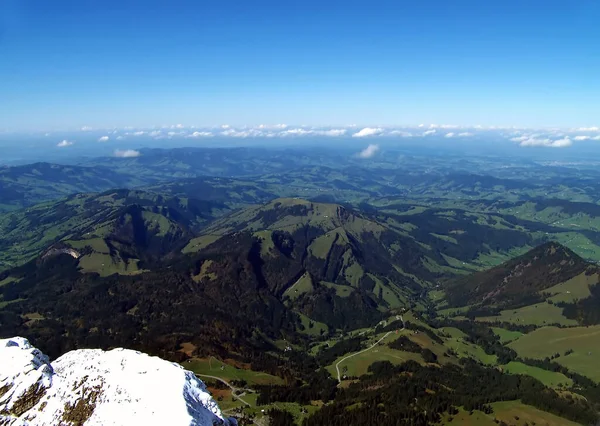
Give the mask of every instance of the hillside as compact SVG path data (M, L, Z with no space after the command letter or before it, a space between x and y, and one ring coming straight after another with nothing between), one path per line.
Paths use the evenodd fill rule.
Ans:
M581 274L591 275L598 269L589 264L566 247L554 242L549 242L537 247L523 255L515 258L489 270L456 279L447 284L446 291L448 305L454 307L471 305L486 306L504 309L517 308L537 303L544 300L542 293L550 288L566 282Z
M219 253L225 251L236 235L250 235L253 239L252 257L257 272L266 287L290 306L311 318L339 328L353 328L371 323L379 318L384 310L411 306L419 302L419 294L441 275L430 271L431 258L441 257L424 248L411 238L360 213L335 204L316 203L300 199L277 199L267 204L242 210L217 220L202 231L201 235L191 240L183 252ZM213 273L218 274L218 268L213 268Z
M97 221L93 230L80 229L80 239L64 238L49 256L42 256L3 274L0 289L4 317L2 333L21 334L34 339L47 350L58 351L91 343L104 347L127 343L150 351L165 350L175 355L181 342L190 341L197 347L221 352L225 347L247 353L268 343L268 339L301 339L297 332L310 330L310 320L326 324L324 328L349 330L377 323L387 310L420 305L422 292L436 276L424 266L425 251L411 239L344 207L292 199L279 199L265 205L236 212L213 223L185 248L189 256L164 258L188 238L182 225L176 226L166 214L160 214L161 225L157 230L142 220L148 211L140 204L114 209L115 198L105 194L103 199L112 207L106 221ZM114 261L111 273L119 266L122 275L111 275L89 261ZM221 325L204 329L200 324L212 324L216 317ZM34 311L42 317L32 322L27 319ZM237 339L231 340L230 327L236 328ZM99 244L104 244L114 249L106 254ZM81 272L99 271L100 276ZM65 247L75 248L75 257ZM58 330L67 328L69 337ZM136 276L141 268L147 272Z
M0 266L13 267L34 258L54 244L71 247L82 254L80 262L84 269L106 274L114 272L137 271L137 261L145 261L177 251L183 247L201 225L228 210L224 205L178 197L167 197L143 191L114 190L98 194L77 194L62 200L34 206L28 209L0 215Z
M134 174L114 171L109 168L96 166L89 167L43 163L35 163L28 165L0 168L0 211L8 211L17 209L46 201L52 200L78 193L99 192L114 188L139 186L147 182L139 179Z

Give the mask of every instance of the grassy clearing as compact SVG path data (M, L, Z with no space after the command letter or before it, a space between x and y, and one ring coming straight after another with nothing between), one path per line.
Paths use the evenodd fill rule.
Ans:
M137 264L138 260L134 259L130 259L127 263L119 258L112 258L109 254L97 253L93 253L88 255L82 256L79 260L79 265L82 271L87 273L91 272L95 272L104 277L114 274L127 275L135 275L143 272L144 271L139 269Z
M254 384L261 385L278 385L283 383L281 378L266 373L236 368L212 357L206 359L196 358L183 362L183 367L197 374L209 375L221 378L227 381L234 380L244 380L250 385Z
M465 306L463 307L455 307L442 309L437 311L438 315L446 317L453 317L461 315L467 312L470 308L470 306Z
M401 351L389 348L388 343L401 335L408 335L410 331L406 330L391 334L378 345L367 351L352 357L339 364L340 373L350 376L360 376L367 373L369 366L375 362L382 361L388 361L396 365L412 360L422 363L424 362L420 354ZM332 374L333 377L337 377L335 366L339 361L353 353L349 353L339 357L335 362L325 368ZM365 344L365 347L369 347L385 335L385 333L381 333L370 336L369 342Z
M217 278L217 275L213 272L208 272L210 268L214 263L212 260L207 260L202 263L199 273L196 275L192 275L192 278L195 282L199 282L204 279L213 280Z
M384 301L388 304L390 308L395 308L400 307L407 306L407 299L395 288L391 288L385 284L378 278L375 275L369 274L368 275L376 284L373 290L373 294L377 297L381 294Z
M446 235L431 233L429 234L441 240L455 244L458 244L458 241L454 238Z
M519 426L532 425L534 424L548 426L576 426L576 423L549 413L536 409L538 408L523 404L519 401L503 401L490 404L494 412L489 415L476 410L471 413L461 409L459 413L453 417L451 422L446 415L442 421L442 425L487 426L494 426L498 424L494 420L502 421L509 425Z
M467 335L467 334L456 328L452 327L444 327L439 329L441 332L448 336L452 339L461 339L468 336Z
M110 250L103 238L88 238L90 239L76 240L66 240L65 243L74 248L79 250L84 248L89 247L96 252L106 254L110 254Z
M554 295L549 299L555 303L562 302L571 303L578 299L583 299L588 297L591 295L589 287L598 283L599 282L599 278L598 274L587 275L583 273L565 282L544 290L544 293L549 293Z
M304 330L297 330L300 332L312 336L320 336L329 330L326 324L313 320L301 313L296 311L300 318L304 327Z
M588 327L578 327L568 328L546 327L535 330L508 345L517 352L520 356L539 359L551 356L557 353L562 356L554 360L573 371L600 382L600 365L597 360L600 349L600 326L592 326ZM564 353L570 350L574 352L565 357Z
M367 373L369 365L379 361L388 361L395 365L401 364L413 359L418 362L423 363L423 359L419 354L395 350L390 348L383 341L384 345L376 347L366 352L355 356L340 364L340 372L346 375L359 377ZM346 356L352 354L347 354L338 359L331 365L326 368L334 378L337 376L335 366L338 361Z
M14 277L12 277L10 276L5 279L0 281L0 287L11 283L13 282L17 282L20 280Z
M331 249L333 244L336 240L337 234L334 230L326 234L319 237L314 240L310 245L308 249L312 255L318 258L322 259L326 259Z
M433 290L428 293L429 297L432 302L436 304L442 302L445 297L445 292L442 290Z
M480 321L498 321L519 324L543 326L553 324L558 324L568 326L572 326L577 325L577 321L565 318L562 313L562 308L543 302L541 303L528 306L518 309L501 311L500 315L487 317L480 317L475 320Z
M183 253L191 253L196 252L206 247L211 244L217 240L222 237L219 235L205 235L195 238L193 238L182 250Z
M292 300L296 299L303 294L313 292L314 288L312 280L309 273L305 273L291 286L283 293L283 298L288 297Z
M519 375L528 375L538 380L548 387L555 388L572 385L572 380L561 373L553 372L536 367L531 366L518 362L511 362L503 366L502 367L503 371L510 374Z
M341 285L325 282L321 282L321 285L335 290L337 296L342 297L342 298L349 297L354 290L355 289L346 285Z
M533 248L529 246L524 246L522 247L517 247L506 252L500 252L492 250L488 253L480 253L477 258L474 262L480 269L488 269L496 266L508 260L520 256Z
M262 406L256 406L244 409L244 412L254 415L260 422L262 417L265 417L261 410L267 411L273 408L285 411L287 411L293 415L295 420L295 424L301 425L304 419L317 411L320 407L316 405L301 405L297 403L279 402ZM303 408L306 412L305 413L301 412ZM262 422L257 424L267 424Z
M458 358L471 358L486 365L497 365L497 356L488 354L479 346L465 341L461 338L445 340L444 345L447 349L452 349L457 354Z
M499 337L502 344L508 343L513 341L517 339L523 335L524 334L518 331L512 331L502 328L496 327L492 327L493 332Z

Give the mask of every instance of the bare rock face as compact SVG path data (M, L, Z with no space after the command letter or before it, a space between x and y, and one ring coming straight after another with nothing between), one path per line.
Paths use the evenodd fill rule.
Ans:
M0 339L0 425L119 425L152 424L162 425L233 426L237 424L235 420L224 418L218 406L206 389L203 382L177 364L131 350L119 349L108 351L88 349L72 351L62 356L51 364L46 356L23 338Z

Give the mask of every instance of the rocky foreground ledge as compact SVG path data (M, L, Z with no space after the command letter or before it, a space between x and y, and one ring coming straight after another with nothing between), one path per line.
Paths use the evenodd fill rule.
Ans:
M29 343L27 339L17 337L0 340L0 425L158 425L237 426L236 420L225 418L203 382L179 365L132 350L116 349L108 351L89 349L71 351L50 364L48 357Z

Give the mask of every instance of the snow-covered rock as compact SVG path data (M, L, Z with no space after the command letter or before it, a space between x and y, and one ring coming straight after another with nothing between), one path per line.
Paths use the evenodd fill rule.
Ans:
M235 426L235 420L225 418L207 390L203 382L179 365L132 350L118 349L107 351L88 349L72 351L62 356L51 364L46 356L23 338L0 339L0 425L154 425Z

